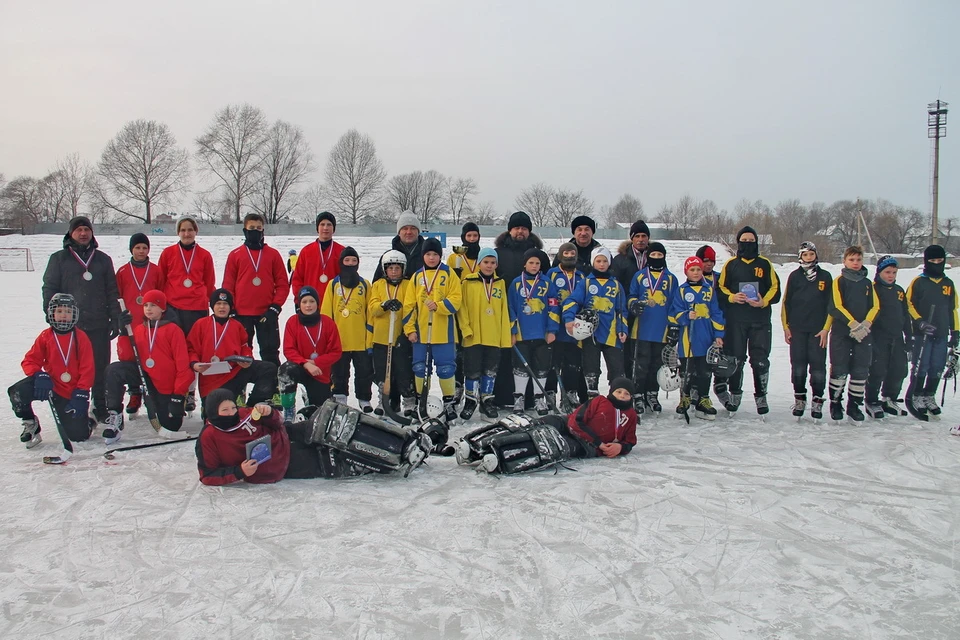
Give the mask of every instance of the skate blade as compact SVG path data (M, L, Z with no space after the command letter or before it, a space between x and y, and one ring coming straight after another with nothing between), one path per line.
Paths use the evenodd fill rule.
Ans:
M846 419L847 422L857 427L861 427L863 425L863 421L858 421L853 418L848 416Z
M42 437L38 434L32 438L28 441L24 443L27 449L31 449L37 446L42 443Z
M45 456L42 460L43 464L54 465L61 465L66 464L67 460L58 456Z
M699 412L695 412L695 417L699 419L707 421L711 421L715 420L715 415L706 414Z
M927 413L928 421L939 422L941 419L941 415L939 414Z

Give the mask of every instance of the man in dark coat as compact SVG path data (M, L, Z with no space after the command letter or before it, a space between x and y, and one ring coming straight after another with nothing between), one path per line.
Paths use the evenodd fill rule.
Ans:
M115 271L112 260L107 254L99 251L90 220L83 215L72 219L63 240L63 249L54 253L50 257L43 277L42 294L43 309L45 314L50 300L56 293L65 293L73 295L79 309L78 327L86 333L90 340L94 355L95 379L92 391L93 411L98 421L106 420L105 389L104 372L111 359L111 340L119 335L119 298Z
M409 209L399 215L397 222L397 234L392 241L392 249L403 252L407 258L407 262L403 278L408 279L423 267L422 256L422 246L425 239L420 234L420 222L416 215ZM384 277L381 261L378 261L373 278L375 282Z
M528 249L534 248L542 250L544 244L539 237L532 232L532 223L530 217L524 211L516 211L509 219L507 232L502 233L495 239L495 246L498 256L497 273L508 285L523 272L524 263L523 256Z
M646 267L646 257L650 236L649 227L644 221L639 220L630 225L629 240L622 242L619 246L617 254L614 258L610 269L626 292L629 292L636 273Z
M576 269L586 276L592 273L591 259L593 249L602 245L593 238L596 231L596 222L588 216L581 215L574 218L571 224L571 231L573 236L569 241L576 246L578 254ZM559 256L554 258L553 267L559 266Z

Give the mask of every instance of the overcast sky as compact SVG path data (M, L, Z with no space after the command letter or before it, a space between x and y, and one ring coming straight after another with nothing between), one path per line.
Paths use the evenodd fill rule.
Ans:
M926 104L940 97L955 104L954 119L960 118L960 1L715 2L545 2L379 1L297 2L237 0L152 2L0 0L0 174L42 176L62 156L74 152L95 163L107 141L129 120L144 118L165 121L188 150L218 109L230 103L252 102L269 116L302 125L322 166L335 139L352 126L373 137L389 175L430 168L449 175L474 177L481 190L479 200L494 200L498 212L513 208L517 192L536 181L583 191L601 207L628 191L641 199L650 218L661 205L688 193L730 210L740 198L810 202L880 197L929 211L930 144L926 137ZM960 130L944 141L941 156L941 213L949 216L960 204Z

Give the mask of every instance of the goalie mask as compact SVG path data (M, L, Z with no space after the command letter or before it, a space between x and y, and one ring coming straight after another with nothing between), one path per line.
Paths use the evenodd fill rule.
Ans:
M709 347L706 356L706 360L717 377L724 378L730 377L737 371L738 363L735 357L723 353L722 348L715 344Z
M50 300L47 307L47 321L56 333L67 333L73 330L77 323L79 315L79 309L73 295L64 293L57 293Z

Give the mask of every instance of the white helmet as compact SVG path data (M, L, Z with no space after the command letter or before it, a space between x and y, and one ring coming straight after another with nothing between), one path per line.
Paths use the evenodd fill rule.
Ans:
M665 365L657 371L657 380L661 389L669 393L680 388L682 384L682 380L679 373L679 369L669 367Z
M391 249L384 253L381 259L381 265L385 272L387 266L394 264L399 265L404 269L406 268L407 260L406 255L401 251Z
M444 415L444 409L442 401L434 396L428 396L426 403L427 414L428 418L439 418Z
M582 310L576 314L573 324L573 329L568 333L575 339L580 341L589 339L594 333L596 329L596 313L590 310Z

